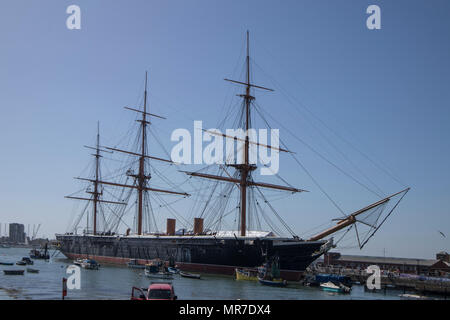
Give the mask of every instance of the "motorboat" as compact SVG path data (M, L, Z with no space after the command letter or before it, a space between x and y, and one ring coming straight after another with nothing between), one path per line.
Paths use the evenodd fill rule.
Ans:
M74 260L73 263L74 264L81 267L85 269L96 270L98 270L100 266L95 260L91 259L84 259L81 258Z
M201 279L201 275L199 274L194 274L181 271L179 272L180 276L187 278L197 279Z
M349 293L351 292L351 288L346 286L341 283L335 283L330 281L325 283L320 284L320 287L325 291L339 293Z
M127 264L127 265L129 268L140 269L145 269L145 265L143 264L139 264L138 259L131 259Z

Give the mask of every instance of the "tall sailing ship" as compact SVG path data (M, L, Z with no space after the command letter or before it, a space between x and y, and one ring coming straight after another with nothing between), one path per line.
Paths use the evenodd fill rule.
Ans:
M143 264L154 258L175 262L182 270L229 274L233 274L236 267L258 267L268 260L275 258L279 261L282 277L288 280L299 279L303 271L314 261L334 246L333 235L359 223L370 228L364 239L357 238L361 249L375 233L397 206L409 189L405 189L340 218L335 225L306 239L299 238L268 203L269 207L292 235L282 236L272 231L250 230L248 222L250 209L254 208L255 194L259 194L267 204L262 190L276 190L281 192L298 193L306 191L295 187L255 181L252 174L258 167L250 161L251 144L255 144L262 148L269 148L273 152L291 152L285 149L254 142L246 135L241 141L243 149L243 161L239 164L219 165L219 174L212 174L199 171L181 171L186 175L216 183L215 187L208 188L211 192L215 191L218 184L228 186L222 189L237 190L238 231L204 229L205 219L203 213L208 210L223 213L210 215L212 220L222 220L225 205L220 202L212 207L210 201L206 201L200 215L194 219L191 230L186 229L176 230L176 219L168 218L166 232L150 232L143 227L149 223L148 211L155 212L150 203L151 195L170 195L183 198L191 196L182 190L157 188L150 183L152 176L148 163L150 161L176 165L172 160L157 157L148 154L148 130L151 118L166 119L148 111L147 98L147 73L146 75L142 109L124 107L140 115L138 137L135 150L125 150L114 147L105 147L100 145L100 135L98 131L96 147L89 147L95 151L93 155L95 159L93 176L89 178L83 177L75 178L91 185L86 191L90 196L67 196L67 198L87 202L83 212L75 222L72 230L64 234L57 234L61 252L70 259L91 258L103 263L114 263L125 264L131 261ZM239 127L248 132L251 128L252 110L255 97L251 91L255 89L270 91L274 91L251 83L250 71L249 39L247 34L246 77L245 81L225 80L244 87L244 92L239 95L242 99ZM108 153L118 153L133 158L132 165L118 178L109 180L101 177L101 158ZM127 229L124 234L119 234L118 227L125 212L130 205L135 206L136 214L134 226ZM122 191L113 199L106 199L104 191L108 187ZM76 233L84 213L88 225L82 234ZM379 218L390 202L395 202L383 220ZM105 217L104 204L111 210L109 222ZM208 226L222 226L216 221L209 221ZM101 216L102 222L99 228L99 221ZM131 202L133 194L136 200ZM232 175L228 170L234 170Z

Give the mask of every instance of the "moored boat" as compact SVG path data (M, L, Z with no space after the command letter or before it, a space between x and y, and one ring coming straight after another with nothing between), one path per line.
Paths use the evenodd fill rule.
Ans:
M21 261L25 263L27 265L33 265L34 263L35 262L28 257L23 257Z
M164 263L160 260L159 259L155 259L145 266L144 274L148 277L150 278L165 279L173 279L173 274L169 272L166 271L164 267Z
M150 277L148 278L165 279L173 279L173 274L169 272L160 271L154 272L147 268L145 268L144 272L145 276Z
M22 275L24 274L24 270L3 270L4 274L7 275Z
M81 267L86 269L97 270L99 269L100 265L98 262L92 259L84 259L81 258L74 260L73 263L74 264Z
M337 283L337 284L331 281L328 282L320 284L320 286L324 292L325 291L339 293L350 293L351 289L351 288L346 286L341 283Z
M93 270L98 270L100 266L95 260L89 259L84 259L82 263L81 262L81 267L86 269Z
M14 263L12 262L4 262L0 261L0 265L8 265L6 266L14 265Z
M264 265L258 268L258 274L257 278L260 283L264 285L270 286L283 287L287 286L287 281L281 278L280 275L279 261L278 257L276 257L267 260Z
M194 274L181 271L179 272L180 276L187 278L197 279L201 279L201 275L199 274Z
M81 266L83 262L84 259L79 258L79 259L74 260L73 263L74 265Z
M36 259L40 259L49 260L50 258L50 256L48 252L48 245L46 242L44 250L33 249L29 251L30 258Z
M16 265L23 266L27 264L25 261L19 260L21 261L17 261L16 264Z
M270 279L264 279L260 277L258 277L258 281L263 285L270 286L279 287L283 287L287 286L287 281L282 279L274 279L268 280Z
M131 259L127 264L127 265L129 268L140 269L145 269L145 265L141 264L139 264L138 259Z
M25 269L27 270L27 273L39 273L39 270L37 269L29 268Z
M168 272L173 274L177 274L181 271L180 270L174 267L168 267L167 270Z
M235 279L237 280L254 281L258 281L258 271L254 269L246 268L236 268L235 271Z

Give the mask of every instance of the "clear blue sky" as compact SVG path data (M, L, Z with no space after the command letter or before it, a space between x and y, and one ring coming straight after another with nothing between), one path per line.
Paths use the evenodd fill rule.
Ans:
M350 252L375 255L398 256L431 258L440 250L450 251L450 154L449 150L450 52L450 4L447 0L425 1L334 0L320 1L221 1L199 0L161 1L123 1L53 0L39 1L5 0L0 3L0 165L0 222L42 223L40 234L51 236L66 229L72 205L64 196L74 191L73 176L77 176L89 160L89 153L82 146L94 140L97 119L101 121L103 137L110 143L116 143L133 118L121 108L138 102L145 70L150 70L151 109L169 118L162 128L161 138L170 149L169 133L175 128L192 128L192 120L203 120L206 126L214 127L231 86L221 79L239 75L235 70L243 51L245 31L250 29L252 57L259 67L254 69L254 81L273 88L273 78L287 92L304 104L329 126L361 150L389 168L398 178L412 189L390 220L362 252ZM293 184L312 191L281 206L283 216L299 234L339 215L310 180L291 164L281 162L281 174ZM348 213L376 199L365 190L329 168L281 130L281 136L289 140L306 166ZM304 115L298 113L278 89L273 95L261 93L258 102L281 122L334 161L339 160ZM353 160L387 193L398 191L403 187L357 156ZM382 14L382 30L370 31L366 28L366 8L371 4L380 5ZM80 5L82 15L82 30L68 30L66 8L72 4ZM444 232L448 238L442 237L437 230Z

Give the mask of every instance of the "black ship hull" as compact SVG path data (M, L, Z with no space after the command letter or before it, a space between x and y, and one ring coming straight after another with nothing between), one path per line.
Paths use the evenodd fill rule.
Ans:
M86 257L92 258L104 263L124 264L135 258L142 263L157 258L175 261L177 265L186 270L227 274L233 274L235 267L248 267L253 268L262 265L269 258L275 256L279 257L280 267L286 278L298 278L298 274L302 272L324 252L320 249L327 243L323 241L305 241L292 239L270 238L218 238L211 236L130 236L126 237L110 236L57 235L61 252L70 259Z

